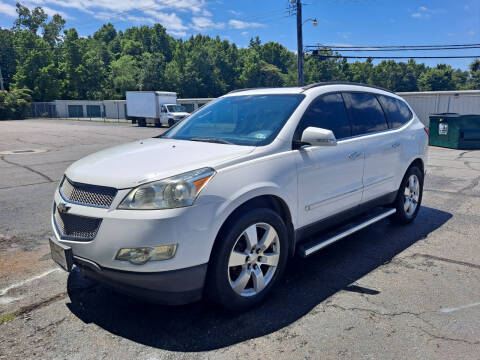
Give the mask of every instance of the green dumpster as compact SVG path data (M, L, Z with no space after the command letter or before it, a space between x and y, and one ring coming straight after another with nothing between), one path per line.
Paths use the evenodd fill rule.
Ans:
M462 115L454 113L430 114L430 123L429 128L430 132L429 141L429 145L458 149L480 149L480 115Z

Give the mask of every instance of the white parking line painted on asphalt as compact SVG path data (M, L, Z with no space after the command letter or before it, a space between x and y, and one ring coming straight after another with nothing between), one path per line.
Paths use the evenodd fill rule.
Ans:
M439 311L446 313L447 313L455 311L472 307L480 305L480 302L476 302L478 303L474 303L458 307L447 308L443 308Z
M4 296L6 294L12 289L20 287L26 284L39 279L59 270L60 272L60 268L54 268L43 273L35 276L31 278L27 279L11 285L5 288L0 290L0 296Z

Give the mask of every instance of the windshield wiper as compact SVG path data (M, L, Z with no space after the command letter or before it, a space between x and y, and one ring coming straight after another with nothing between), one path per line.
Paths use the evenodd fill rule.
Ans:
M206 138L191 138L188 140L193 141L206 142L222 144L233 144L233 143L222 139Z

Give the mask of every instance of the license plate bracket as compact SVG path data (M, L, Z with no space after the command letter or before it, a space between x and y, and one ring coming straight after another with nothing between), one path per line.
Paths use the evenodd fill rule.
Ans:
M73 263L73 256L72 249L66 245L62 244L53 237L49 237L49 242L52 260L60 266L64 270L68 272L72 271Z

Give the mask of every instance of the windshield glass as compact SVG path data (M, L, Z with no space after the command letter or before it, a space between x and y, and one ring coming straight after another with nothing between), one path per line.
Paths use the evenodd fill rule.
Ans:
M304 97L302 94L283 94L281 95L260 95L238 96L220 98L212 101L167 132L161 137L182 140L207 141L240 145L257 146L266 145L273 140Z
M179 105L167 105L168 111L169 112L186 112L185 108L183 106Z

